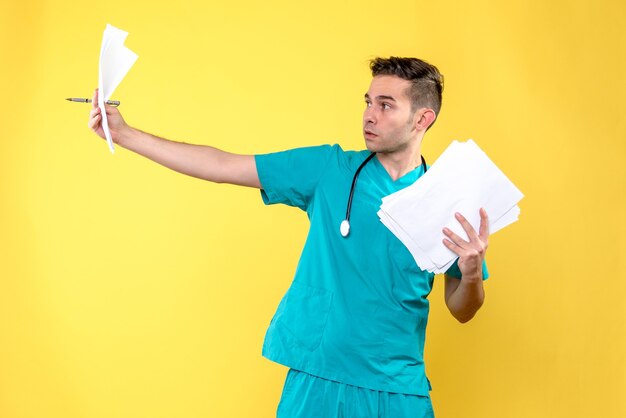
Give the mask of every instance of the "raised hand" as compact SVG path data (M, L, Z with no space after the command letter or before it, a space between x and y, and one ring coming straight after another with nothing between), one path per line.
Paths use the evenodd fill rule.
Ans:
M459 256L458 265L464 279L469 278L474 278L482 280L482 265L488 245L489 229L489 223L487 214L484 208L480 208L480 225L478 234L464 216L457 212L455 216L467 234L469 241L463 239L448 228L444 228L443 231L447 238L443 240L444 245Z
M105 104L108 124L113 142L118 143L120 139L130 128L126 123L118 109L116 107ZM97 135L104 139L105 139L105 134L102 125L102 119L101 110L98 106L98 89L96 89L92 100L92 106L88 123L89 128L93 130Z

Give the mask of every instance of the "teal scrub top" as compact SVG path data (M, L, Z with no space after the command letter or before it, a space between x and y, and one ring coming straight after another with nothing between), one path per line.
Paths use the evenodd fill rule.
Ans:
M423 362L424 341L429 309L428 296L432 288L434 275L419 268L408 250L380 221L377 215L383 197L409 186L424 173L421 166L394 181L376 157L364 166L357 181L352 204L350 235L344 239L338 230L344 217L352 179L358 167L369 156L369 151L343 151L339 145L325 145L255 156L257 169L262 187L261 194L265 204L283 203L306 211L310 221L310 228L292 284L281 301L266 333L262 355L277 363L326 379L374 390L427 396L430 389ZM460 272L455 264L447 273L460 279Z

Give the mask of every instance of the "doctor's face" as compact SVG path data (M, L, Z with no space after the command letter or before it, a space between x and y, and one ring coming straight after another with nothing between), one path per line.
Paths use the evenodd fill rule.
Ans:
M366 108L363 114L363 133L367 149L372 152L387 153L402 151L417 137L417 131L415 125L415 113L411 108L411 103L408 93L411 82L392 75L381 75L373 78L368 91L365 95Z

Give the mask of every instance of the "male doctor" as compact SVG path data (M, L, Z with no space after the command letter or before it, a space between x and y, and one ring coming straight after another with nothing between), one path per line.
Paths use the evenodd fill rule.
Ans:
M174 142L141 131L126 124L117 108L106 106L109 126L114 143L181 173L210 181L259 188L265 204L282 203L305 210L310 220L310 230L292 284L280 303L267 331L263 348L264 357L290 367L276 415L281 418L321 418L358 417L413 418L434 416L429 395L430 385L425 373L423 358L424 339L434 275L419 269L407 248L379 221L377 214L382 198L415 182L428 169L420 150L425 133L435 121L441 106L443 78L436 67L420 59L391 57L373 59L370 64L373 78L364 98L363 129L366 151L345 151L338 145L301 148L264 155L238 155L211 147ZM489 235L487 214L481 208L479 232L475 230L461 214L453 214L469 236L467 241L445 228L443 244L460 257L445 275L445 302L452 315L462 323L473 318L484 301L483 281L487 276L484 260ZM88 126L104 139L96 91ZM342 221L350 219L349 227Z

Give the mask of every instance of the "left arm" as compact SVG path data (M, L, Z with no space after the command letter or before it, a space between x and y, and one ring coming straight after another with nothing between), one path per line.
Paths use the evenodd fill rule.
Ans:
M459 279L445 275L445 298L446 304L451 313L459 322L464 323L472 319L484 302L483 274L482 266L488 244L488 218L485 210L481 208L480 213L481 220L478 234L462 214L456 213L456 218L461 224L468 236L470 241L466 241L447 228L443 231L447 238L443 240L444 245L459 256L458 265L463 277Z

